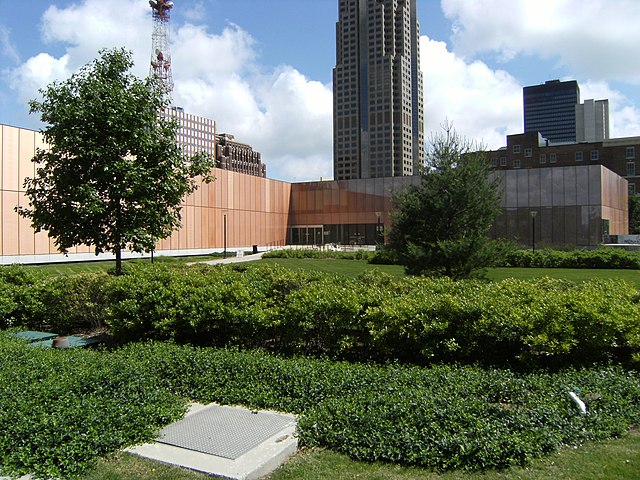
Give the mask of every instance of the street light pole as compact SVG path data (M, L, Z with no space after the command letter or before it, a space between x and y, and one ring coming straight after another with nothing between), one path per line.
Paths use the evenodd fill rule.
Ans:
M375 214L377 218L376 238L376 243L377 245L381 243L380 241L381 231L381 212L377 211Z
M226 259L227 253L227 215L226 211L223 215L223 237L224 245L223 258Z

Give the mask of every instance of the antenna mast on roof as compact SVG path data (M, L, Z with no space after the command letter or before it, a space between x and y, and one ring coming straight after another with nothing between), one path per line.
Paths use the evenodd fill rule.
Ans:
M169 49L169 28L170 12L174 5L173 1L161 0L150 0L149 3L153 11L152 53L150 65L150 76L155 76L158 80L166 86L168 96L173 89L173 82L171 66L171 57Z

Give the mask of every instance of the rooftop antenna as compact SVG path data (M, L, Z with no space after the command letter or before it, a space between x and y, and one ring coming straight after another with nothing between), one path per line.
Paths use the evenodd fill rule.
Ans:
M156 78L166 87L166 91L169 96L173 89L173 82L171 66L171 57L169 49L169 30L170 12L174 5L174 2L165 0L150 0L149 4L153 11L152 51L150 66L150 75Z

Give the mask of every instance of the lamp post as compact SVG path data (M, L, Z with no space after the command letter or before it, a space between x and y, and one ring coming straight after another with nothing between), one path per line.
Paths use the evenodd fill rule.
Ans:
M223 214L223 240L224 244L223 259L226 259L227 253L227 214L226 210Z
M377 218L376 237L376 243L377 245L381 243L380 241L381 233L381 216L382 212L376 210L375 214Z
M534 254L535 252L535 219L538 211L532 210L530 213L532 220L532 250Z

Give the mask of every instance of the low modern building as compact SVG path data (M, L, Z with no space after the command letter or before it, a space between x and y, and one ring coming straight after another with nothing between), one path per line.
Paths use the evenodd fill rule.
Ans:
M374 244L383 242L389 227L393 194L420 182L420 176L395 177L296 183L289 183L217 168L214 182L203 185L184 201L182 227L157 245L157 254L174 255L202 254L214 251L244 249L257 245L262 248L295 244ZM528 245L530 212L538 212L536 238L540 244L594 247L600 243L604 234L627 235L627 181L599 164L581 164L559 168L509 169L495 171L503 178L503 211L491 233L495 237L516 239ZM28 220L18 216L14 207L28 203L23 188L24 178L35 175L35 165L31 161L37 148L46 148L41 133L0 124L0 264L45 262L96 259L90 246L80 246L71 250L68 257L59 254L45 232L35 233Z
M490 233L493 238L513 239L524 245L594 247L602 243L607 243L609 236L628 229L627 181L604 166L595 164L537 168L500 170L494 173L501 179L502 191L502 211L494 223Z

